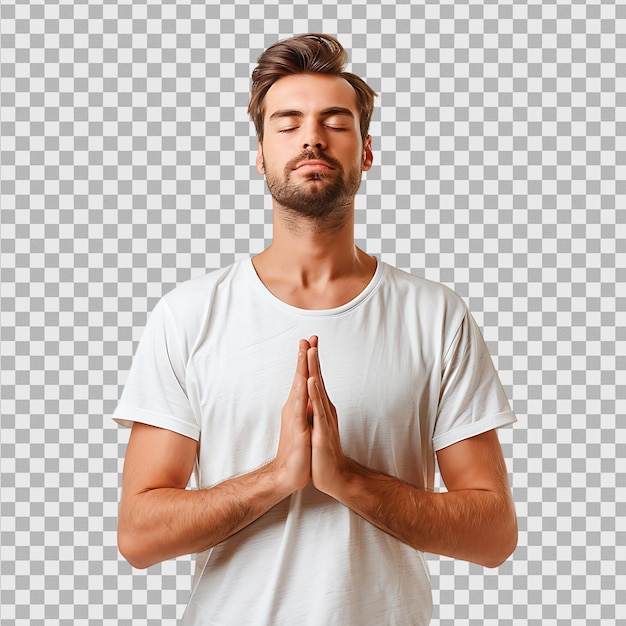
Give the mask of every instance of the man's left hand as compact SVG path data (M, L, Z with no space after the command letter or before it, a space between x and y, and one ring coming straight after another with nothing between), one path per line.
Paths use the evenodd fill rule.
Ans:
M330 400L322 378L318 347L318 338L314 335L309 341L311 347L307 353L309 375L308 382L308 391L313 413L311 442L312 446L312 455L311 468L312 482L317 489L329 495L333 495L333 488L338 486L345 479L350 466L350 461L343 452L340 439L336 408Z

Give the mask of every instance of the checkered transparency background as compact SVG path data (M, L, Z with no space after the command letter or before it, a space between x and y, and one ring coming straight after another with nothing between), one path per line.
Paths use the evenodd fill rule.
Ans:
M466 300L482 328L519 422L500 432L519 513L519 548L497 571L437 557L430 558L435 605L434 624L616 624L626 613L626 466L625 309L626 243L626 5L619 2L332 2L119 2L3 2L0 7L1 401L0 615L2 624L173 624L183 611L191 581L190 556L139 572L118 556L115 531L120 473L128 435L109 420L147 318L158 298L180 282L263 250L271 239L271 210L264 183L253 167L256 143L246 112L250 73L260 52L273 41L306 31L335 33L350 52L352 70L364 76L380 94L373 123L375 166L367 173L358 200L356 235L360 245L387 262L451 286Z

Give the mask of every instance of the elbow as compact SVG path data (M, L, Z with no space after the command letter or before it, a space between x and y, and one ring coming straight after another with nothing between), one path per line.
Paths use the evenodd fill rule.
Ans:
M137 536L121 525L118 526L117 538L118 548L120 553L131 566L137 569L145 569L158 562L142 547L141 542L137 540Z
M134 546L132 541L130 541L126 533L118 529L118 534L117 539L119 552L132 567L139 569L144 569L150 565L146 564Z
M142 520L142 516L132 500L123 497L120 506L118 518L117 535L118 550L123 557L134 569L145 569L163 560L158 558L153 534Z
M513 553L517 545L517 538L511 543L509 548L505 548L488 556L490 557L482 563L483 566L490 569L494 569L499 567L504 564Z
M499 567L511 556L517 547L518 539L518 534L517 521L514 515L506 527L498 531L499 540L491 543L491 549L489 553L481 564L485 567L491 569Z

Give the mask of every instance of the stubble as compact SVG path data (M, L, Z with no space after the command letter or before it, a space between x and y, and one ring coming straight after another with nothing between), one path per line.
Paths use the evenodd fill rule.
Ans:
M312 151L306 151L285 165L282 178L264 163L266 183L273 199L284 211L286 221L295 226L303 222L312 223L320 230L329 231L341 228L351 216L354 198L361 183L361 170L353 167L346 173L342 164L331 157ZM325 171L312 171L299 181L294 180L297 165L306 160L318 160L327 163L332 169Z

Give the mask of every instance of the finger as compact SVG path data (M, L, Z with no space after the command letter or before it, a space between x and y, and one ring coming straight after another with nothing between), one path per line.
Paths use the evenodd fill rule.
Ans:
M316 378L310 377L307 381L308 394L310 399L313 413L314 424L319 424L326 423L327 419L327 412L322 391L319 386Z
M301 339L299 343L299 348L297 366L296 372L308 379L309 375L307 356L308 351L311 347L309 342L305 339Z
M326 387L325 386L321 370L321 366L319 356L319 351L317 347L311 347L307 352L307 359L308 363L309 376L313 376L317 377L322 388Z
M318 347L318 343L319 339L318 336L314 335L312 335L309 340L309 343L311 347Z
M309 342L303 339L304 340L300 340L295 374L290 394L293 397L302 396L306 390L305 381L309 377L308 360L307 355L310 348Z
M308 350L307 355L309 374L309 378L313 377L316 381L317 386L321 401L323 405L326 414L333 417L336 415L335 408L330 398L323 378L319 356L319 351L317 347L313 347Z
M321 370L319 360L319 356L317 348L311 348L307 353L308 358L309 376L307 383L309 397L313 400L312 394L318 397L325 415L331 415L332 411L332 405L321 374ZM313 414L315 417L315 409Z

